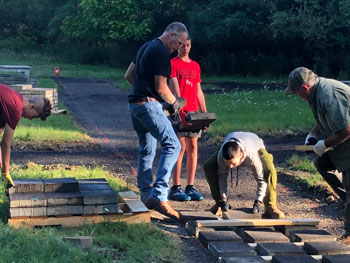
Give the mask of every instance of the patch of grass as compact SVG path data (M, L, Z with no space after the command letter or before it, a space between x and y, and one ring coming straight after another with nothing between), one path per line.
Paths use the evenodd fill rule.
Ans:
M298 180L302 183L306 184L308 188L322 187L329 188L328 184L318 172L314 165L312 160L311 160L307 157L301 157L297 155L294 154L291 158L286 161L287 167L289 169L295 171L300 171L307 172L302 175L300 175L296 174L295 176L297 180Z
M91 139L83 129L76 124L72 116L69 113L65 115L60 114L56 115L53 114L44 121L42 121L39 119L35 119L31 120L22 118L21 119L15 130L14 141L15 142L46 143L58 143L81 142L91 142ZM63 104L60 104L59 108L64 108Z
M217 120L213 123L208 131L209 135L215 137L224 136L233 131L251 131L262 135L283 134L298 132L304 132L310 129L314 122L311 110L305 102L295 96L287 96L280 90L272 91L264 88L263 90L254 90L250 91L234 90L228 93L218 94L210 94L206 95L207 108L209 112L216 112Z
M261 84L282 83L286 83L287 81L287 74L285 78L279 78L268 76L261 76L259 77L235 75L227 76L209 76L203 75L203 80L210 82L224 82L229 81L241 83Z

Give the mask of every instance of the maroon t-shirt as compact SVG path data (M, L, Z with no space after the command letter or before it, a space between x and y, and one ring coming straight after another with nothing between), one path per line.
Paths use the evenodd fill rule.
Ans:
M5 85L1 84L0 85L0 128L4 128L4 127L6 123L13 129L15 129L22 115L23 107L23 97L16 91Z

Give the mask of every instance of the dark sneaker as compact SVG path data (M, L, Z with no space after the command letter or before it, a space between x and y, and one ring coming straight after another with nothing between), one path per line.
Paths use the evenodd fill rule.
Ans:
M185 190L185 194L187 194L193 202L194 201L199 201L203 200L203 196L193 187L189 187L187 186Z
M180 186L173 186L170 190L168 195L168 199L170 200L181 201L190 201L191 199L191 197L186 194L181 188Z

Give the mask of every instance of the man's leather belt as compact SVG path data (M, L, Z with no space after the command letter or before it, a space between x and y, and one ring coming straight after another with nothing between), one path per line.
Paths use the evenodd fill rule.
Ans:
M130 101L130 103L143 103L149 101L157 101L155 98L151 97L140 97L134 100Z

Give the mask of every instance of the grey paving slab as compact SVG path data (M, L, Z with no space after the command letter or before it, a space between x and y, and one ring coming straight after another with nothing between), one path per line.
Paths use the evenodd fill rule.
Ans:
M290 241L289 238L278 231L257 231L245 230L244 233L244 241L250 243L268 243L266 242L273 243L279 243L284 242L286 243Z
M15 186L10 188L9 190L9 194L18 193L40 192L44 192L44 185L43 180L39 179L27 179L23 180L14 180Z
M34 193L14 193L9 195L9 206L12 207L22 208L27 207L43 207L47 206L47 202L45 194L41 192L38 192Z
M313 255L329 255L346 254L350 254L350 246L348 246L339 241L328 241L324 242L305 242L304 245L304 249L308 254Z
M202 231L231 231L231 229L227 227L197 227L195 221L188 221L185 225L186 228L188 232L197 238L199 237L199 233Z
M86 183L91 184L89 183L98 184L108 184L107 180L104 178L93 178L89 179L79 179L78 182L80 184L84 184Z
M261 214L253 214L252 209L244 208L246 209L240 208L238 209L234 209L223 213L223 218L226 219L261 219Z
M307 255L292 255L294 256L288 255L276 255L272 257L272 263L318 263L320 262L312 257L313 256Z
M90 183L87 182L83 183L79 183L79 190L82 191L88 191L92 190L94 191L105 190L113 190L111 186L107 183Z
M312 225L310 226L304 226L300 225L302 226L276 226L275 229L281 232L287 236L290 236L290 231L296 230L317 229L318 229L317 226Z
M149 211L148 210L148 209L141 200L137 199L129 199L131 200L125 199L127 200L124 200L126 204L132 213L145 212Z
M46 216L47 214L46 207L30 207L28 208L10 208L9 210L9 214L10 218L18 217L22 217L39 216Z
M328 232L324 230L318 229L310 229L308 230L296 230L290 231L290 240L293 242L308 242L319 241L317 242L326 241L336 241L336 237L332 235Z
M114 190L100 190L94 191L96 190L82 191L83 190L79 191L82 193L83 197L83 204L85 205L89 205L108 204L116 204L118 203L118 199L117 194Z
M51 207L47 207L47 216L51 216L66 215L79 215L83 214L83 206L79 205L81 206L63 206Z
M191 221L200 220L219 220L217 219L219 218L209 211L205 211L187 210L179 210L180 214L181 213L183 221L187 222Z
M198 240L202 243L204 247L208 248L208 243L212 241L230 241L241 242L243 241L241 237L233 231L201 231L199 234Z
M244 239L245 239L245 231L258 231L273 232L275 231L273 227L232 227L233 230L240 236Z
M322 257L322 263L346 263L350 262L350 255L326 255Z
M222 257L221 260L222 263L266 263L266 262L262 257L258 256L246 256L242 257Z
M53 179L43 179L44 185L44 192L74 192L79 191L79 186L78 181L74 178L55 178Z
M121 192L118 192L118 201L120 202L124 202L124 200L129 199L139 199L139 198L134 191L125 191Z
M256 249L259 255L263 256L284 255L299 255L306 254L306 253L303 249L296 245L292 243L258 243Z
M118 204L103 204L101 205L91 205L83 206L83 214L105 214L118 213Z
M255 250L246 243L242 242L228 241L213 241L208 243L208 249L212 254L215 258L221 257L242 256L255 256L257 255Z
M83 203L83 198L81 192L77 191L79 192L55 192L45 193L47 200L47 206L56 206L75 205L82 205Z

